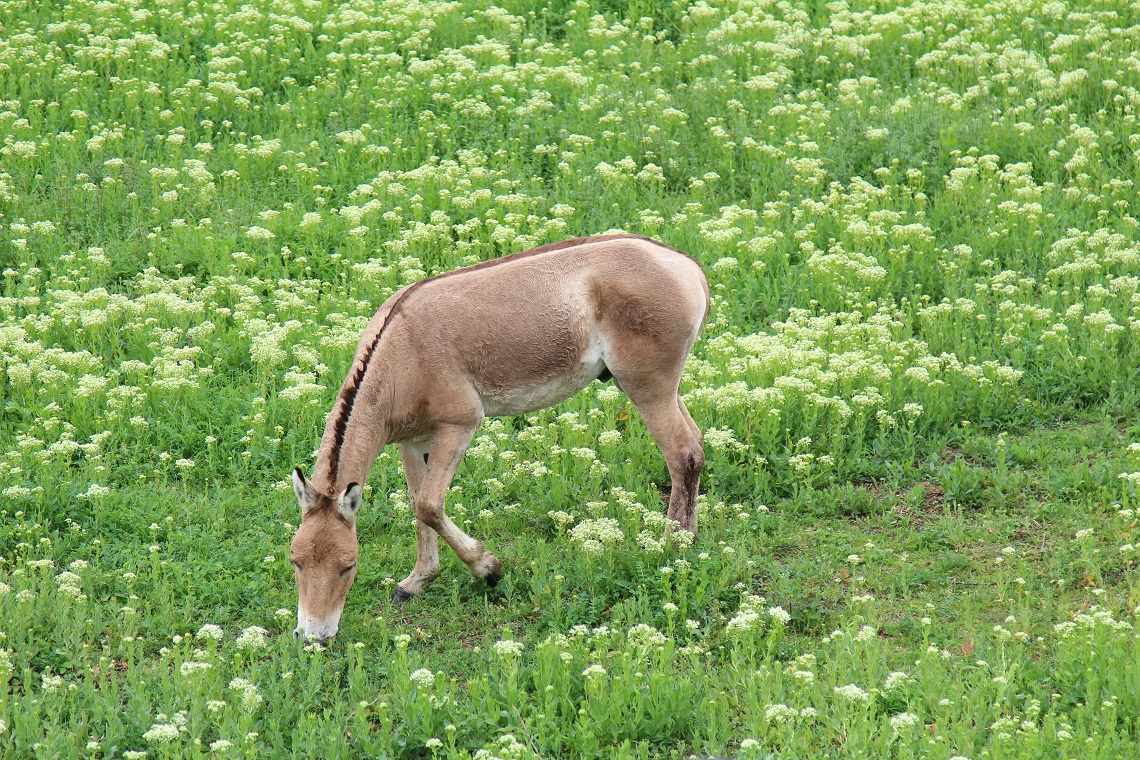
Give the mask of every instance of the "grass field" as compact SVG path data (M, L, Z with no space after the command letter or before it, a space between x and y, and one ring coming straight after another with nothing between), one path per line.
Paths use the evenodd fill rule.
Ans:
M1135 564L1140 535L1140 196L1140 6L1134 2L814 0L523 2L141 0L53 3L6 0L0 6L0 749L3 758L144 757L636 758L732 755L742 758L1136 758L1140 739L1140 583ZM691 547L661 541L667 472L658 450L622 392L600 382L553 410L485 423L454 481L447 512L504 561L504 581L490 591L444 548L442 578L402 608L390 596L416 557L413 520L397 455L388 449L373 468L360 514L361 566L336 638L325 651L293 640L297 596L286 550L300 516L288 479L294 465L307 471L362 326L393 290L431 274L573 236L613 230L654 236L703 262L715 295L711 318L687 368L682 392L707 438L699 537Z

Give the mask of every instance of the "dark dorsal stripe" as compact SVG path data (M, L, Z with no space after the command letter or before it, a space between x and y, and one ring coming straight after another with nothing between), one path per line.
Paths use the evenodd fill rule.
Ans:
M334 425L334 443L329 455L329 488L335 489L341 451L345 438L348 424L360 386L368 370L371 361L385 330L409 295L427 283L484 269L504 263L586 244L618 239L643 240L695 260L688 254L647 237L624 233L617 233L568 239L439 274L410 285L393 304L374 337L339 394L340 407Z

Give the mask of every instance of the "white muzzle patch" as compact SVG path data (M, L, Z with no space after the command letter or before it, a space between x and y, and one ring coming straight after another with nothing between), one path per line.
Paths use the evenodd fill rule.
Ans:
M294 631L295 638L309 640L322 645L335 636L339 625L339 620L344 607L339 608L330 616L326 619L322 620L309 616L299 606L298 611L298 625Z

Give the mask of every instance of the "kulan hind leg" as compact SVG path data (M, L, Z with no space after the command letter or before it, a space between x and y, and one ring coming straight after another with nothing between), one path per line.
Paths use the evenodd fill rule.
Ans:
M704 464L703 437L679 395L679 383L686 352L680 356L641 356L640 360L616 361L609 364L614 375L641 414L650 433L661 449L669 471L672 485L667 517L695 536L697 531L696 501L700 475Z
M680 396L678 394L677 399L678 406L682 414L687 421L691 429L696 436L700 437L703 445L703 436L699 427L692 417Z
M696 537L697 529L696 501L699 489L699 479L704 463L703 438L689 416L678 394L669 399L646 401L640 404L635 402L651 434L662 450L671 477L671 490L667 514L668 519L679 524L680 528L688 531Z

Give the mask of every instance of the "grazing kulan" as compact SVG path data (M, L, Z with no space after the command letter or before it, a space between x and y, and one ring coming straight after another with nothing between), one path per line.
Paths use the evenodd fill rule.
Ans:
M678 393L683 366L709 311L709 286L700 265L685 253L644 237L620 234L568 240L435 276L398 290L382 306L362 333L352 366L328 418L311 482L297 468L293 474L294 488L302 509L302 521L289 550L299 592L297 635L323 642L334 635L357 567L358 547L355 519L370 468L385 444L398 444L416 520L418 556L414 569L395 589L400 602L419 594L439 575L438 536L442 537L474 574L493 586L501 579L500 561L445 514L445 495L461 460L484 417L517 415L558 404L596 379L612 378L636 406L663 454L673 483L666 516L688 532L697 533L695 503L704 460L703 437Z

